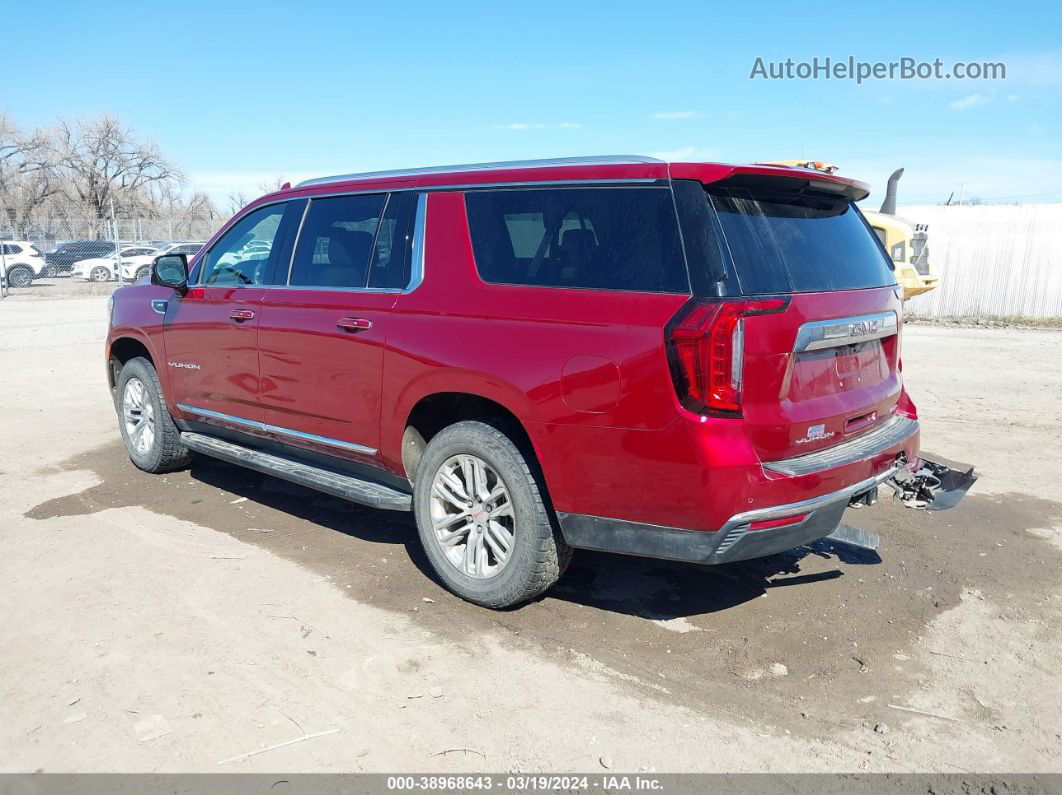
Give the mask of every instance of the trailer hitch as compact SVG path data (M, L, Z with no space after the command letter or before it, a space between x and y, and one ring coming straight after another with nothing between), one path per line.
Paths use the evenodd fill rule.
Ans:
M899 467L894 475L885 482L897 495L903 504L907 507L938 511L953 507L957 504L977 479L974 473L974 467L953 462L947 464L919 457L909 462L902 452L897 459ZM880 536L876 533L841 523L826 539L870 551L876 550L880 543ZM851 497L848 507L857 509L874 505L877 501L878 486Z
M919 457L905 462L893 477L886 481L905 506L935 511L951 508L958 504L977 478L973 466L951 462L947 464Z

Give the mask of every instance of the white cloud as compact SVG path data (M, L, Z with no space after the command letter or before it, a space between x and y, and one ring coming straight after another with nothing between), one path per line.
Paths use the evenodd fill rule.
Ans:
M493 129L520 131L535 129L578 129L582 127L582 124L578 122L565 121L557 123L547 123L537 122L533 123L525 122L514 122L503 124L496 124L492 125Z
M1006 76L1008 81L1036 85L1062 85L1062 51L1051 51L1042 53L1030 54L1005 55L999 59L1007 66Z
M720 156L720 150L708 147L686 146L672 150L649 152L649 156L670 162L689 162L716 161Z
M274 184L277 180L290 181L293 185L302 180L324 175L320 173L292 172L279 169L271 171L239 171L193 172L189 174L185 189L190 192L206 192L216 204L223 209L228 207L228 195L236 193L243 194L248 200L257 198L265 193L263 186Z
M963 111L978 106L984 105L990 103L990 98L979 93L975 93L958 100L953 101L948 104L949 108L955 111Z
M660 112L652 113L650 118L657 120L677 120L694 118L699 116L698 112L690 111L670 111L666 112Z

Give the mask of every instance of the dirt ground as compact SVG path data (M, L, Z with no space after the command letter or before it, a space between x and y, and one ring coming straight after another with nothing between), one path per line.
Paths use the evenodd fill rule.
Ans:
M0 301L0 672L0 771L979 771L1062 771L1062 389L1062 333L1049 331L911 326L904 335L905 376L922 415L924 449L977 465L982 477L958 509L934 514L907 510L890 500L846 515L847 522L883 535L878 554L823 542L759 561L709 568L580 552L563 581L547 597L519 609L494 613L460 602L432 582L408 515L369 510L217 462L198 460L186 471L158 477L135 470L122 449L103 375L104 296L60 297L39 290Z

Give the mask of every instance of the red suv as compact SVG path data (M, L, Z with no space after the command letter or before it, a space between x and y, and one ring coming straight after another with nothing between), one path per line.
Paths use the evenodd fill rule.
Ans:
M161 256L153 264L151 283L123 287L114 294L106 357L122 434L134 465L156 474L186 465L193 452L212 456L377 508L414 512L421 540L438 577L460 597L491 608L517 604L546 590L561 576L575 547L711 564L776 553L834 533L850 501L870 502L879 483L916 474L919 424L900 377L901 302L888 255L853 203L868 194L861 183L795 168L666 162L640 157L603 157L419 169L314 179L266 196L241 211L193 258Z

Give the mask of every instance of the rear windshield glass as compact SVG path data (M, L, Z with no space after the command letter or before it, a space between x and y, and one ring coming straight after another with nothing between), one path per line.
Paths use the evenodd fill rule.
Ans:
M746 188L712 188L707 191L715 209L743 294L752 294L832 291L890 286L896 283L892 268L873 232L869 229L853 204L846 199L772 192L756 193Z
M507 284L649 292L688 293L689 285L671 192L665 187L578 188L520 189L475 191L465 194L470 228L477 268L484 281Z

